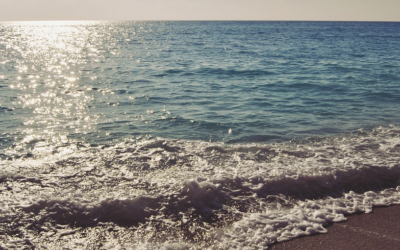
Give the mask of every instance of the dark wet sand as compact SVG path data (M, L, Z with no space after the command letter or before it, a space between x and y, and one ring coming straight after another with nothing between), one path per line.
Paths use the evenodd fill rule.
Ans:
M276 250L290 250L294 249L305 250L339 250L343 249L360 250L393 250L400 249L400 205L387 207L374 208L372 213L368 214L358 214L346 217L349 219L346 222L336 223L328 227L328 233L324 234L320 234L298 238L285 242L275 244L270 246L269 249Z

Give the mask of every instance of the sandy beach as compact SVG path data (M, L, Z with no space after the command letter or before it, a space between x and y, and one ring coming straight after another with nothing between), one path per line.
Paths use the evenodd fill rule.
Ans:
M400 248L400 225L399 221L400 215L400 206L385 207L375 208L371 214L358 214L349 216L347 222L336 223L328 227L328 233L299 238L289 241L275 244L269 248L273 250L306 249L310 250L349 249L358 249L367 250L371 249L392 250Z

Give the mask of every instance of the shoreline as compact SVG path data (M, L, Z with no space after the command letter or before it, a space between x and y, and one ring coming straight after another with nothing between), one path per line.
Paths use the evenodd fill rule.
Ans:
M388 250L397 249L400 244L400 225L399 221L400 215L400 205L394 205L386 207L377 207L373 209L372 213L366 214L359 214L349 215L346 222L335 223L328 226L328 233L324 234L318 234L296 238L291 240L270 245L268 249L275 250L287 250L300 249L317 250L340 249L364 249L362 250L375 249Z

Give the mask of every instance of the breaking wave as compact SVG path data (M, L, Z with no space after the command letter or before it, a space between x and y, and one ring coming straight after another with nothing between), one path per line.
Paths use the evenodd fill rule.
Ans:
M271 244L300 236L326 232L326 227L329 223L343 221L346 215L359 212L371 212L374 206L385 206L400 203L400 127L390 126L340 136L310 139L305 142L291 142L262 145L258 144L229 144L198 141L151 139L123 142L110 147L81 145L79 149L69 146L49 149L37 148L30 154L18 159L0 161L0 240L5 248L27 248L108 249L112 246L136 249L244 249L265 249Z

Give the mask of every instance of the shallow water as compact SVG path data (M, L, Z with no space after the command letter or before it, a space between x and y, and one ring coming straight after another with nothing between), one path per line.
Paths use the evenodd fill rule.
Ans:
M31 157L1 163L0 182L2 239L6 248L36 247L40 248L95 249L123 248L136 249L205 249L264 249L270 244L304 235L326 232L325 226L329 223L345 220L345 215L358 212L371 212L373 206L400 204L400 136L400 127L390 127L339 137L329 137L316 142L304 144L248 144L226 145L219 143L179 140L149 140L138 142L123 142L111 147L97 147L83 146L79 149L59 148L49 153L39 150Z
M287 22L37 22L31 23L0 23L0 56L0 246L9 249L59 249L205 249L263 249L273 243L304 235L326 232L327 223L345 220L347 214L372 211L373 206L400 204L400 130L399 126L400 78L400 27L399 23Z

